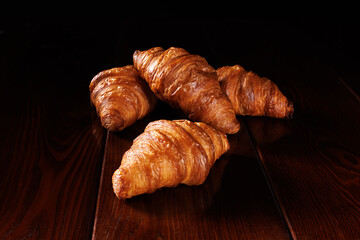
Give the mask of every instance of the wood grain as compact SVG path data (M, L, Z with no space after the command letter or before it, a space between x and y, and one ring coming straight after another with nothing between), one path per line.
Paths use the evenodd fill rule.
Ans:
M2 181L0 190L1 200L0 236L5 239L61 239L75 237L79 239L86 239L91 230L94 216L90 209L95 209L100 164L102 153L102 139L103 129L96 125L92 125L88 120L78 122L69 126L68 123L59 121L55 123L60 129L46 126L44 121L47 117L44 109L32 102L27 108L19 123L20 127L14 134L14 139L7 139L7 144L3 144L14 154L8 159L9 163L3 164L1 169Z
M288 121L260 118L246 120L251 130L259 156L265 168L278 199L287 222L291 229L292 236L296 239L360 239L360 233L360 142L357 138L360 134L360 103L337 78L335 73L330 69L316 60L306 60L302 62L298 60L281 62L282 66L276 66L284 69L283 78L279 77L279 81L286 81L288 87L286 90L295 103L295 118ZM276 135L281 137L270 142L263 140ZM266 125L268 130L266 131L258 127Z
M64 44L64 37L58 27L59 34L50 39L48 28L44 26L35 35L32 41L28 43L27 48L17 55L12 67L8 69L2 83L3 90L0 98L2 105L0 130L1 134L0 143L0 207L0 239L90 239L92 231L103 155L104 137L105 133L91 107L87 86L91 78L86 76L91 74L80 70L84 69L75 55L70 59L64 62L65 56L75 49Z
M160 118L177 117L173 114L164 117L164 113L172 111L165 106L161 106L149 117L120 133L108 133L107 138L96 215L93 235L93 239L289 239L288 231L277 209L255 157L245 130L231 137L230 141L233 148L216 162L204 184L200 186L192 187L183 185L173 188L165 188L158 190L154 193L137 196L127 200L118 200L112 190L111 175L119 167L123 153L130 148L133 139L142 132L148 122Z

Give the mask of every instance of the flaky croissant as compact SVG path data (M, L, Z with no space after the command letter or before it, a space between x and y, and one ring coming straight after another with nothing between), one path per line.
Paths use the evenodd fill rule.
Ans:
M200 122L192 122L188 120L160 120L149 123L144 132L135 139L130 149L124 153L120 166L114 173L112 177L113 189L117 197L121 199L131 198L136 195L154 192L156 189L164 187L174 187L181 183L188 185L198 185L203 183L208 175L210 169L218 158L229 149L229 144L226 135L204 123Z
M291 117L294 111L293 103L287 99L281 92L275 83L268 79L263 77L260 77L256 74L250 71L247 71L239 65L227 66L217 69L218 79L219 79L222 91L226 93L233 105L236 114L239 115L262 116L267 116L277 118L282 118Z
M234 110L230 101L226 95L222 92L217 77L216 72L207 62L203 57L196 55L189 54L185 49L172 47L166 50L160 47L156 47L145 51L136 51L133 55L134 66L138 69L141 75L148 83L150 87L156 96L173 107L179 108L185 112L191 120L204 122L210 125L216 129L229 134L235 133L239 130L240 125L236 118Z
M156 104L157 99L148 86L144 79L141 78L138 71L131 65L123 67L114 68L100 72L92 80L89 86L91 100L96 108L98 116L100 117L102 125L106 128L112 131L120 131L132 124L137 120L142 118L152 110Z

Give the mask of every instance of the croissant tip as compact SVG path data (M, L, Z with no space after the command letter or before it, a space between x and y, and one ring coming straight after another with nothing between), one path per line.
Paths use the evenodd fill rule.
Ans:
M110 114L108 114L102 117L101 120L103 126L111 131L120 131L125 128L124 123L125 125L125 122L118 112L115 111Z
M140 50L135 50L133 54L133 56L135 56L139 54L140 52Z
M129 198L129 197L124 190L126 187L123 181L121 180L123 179L122 175L123 175L121 170L119 169L117 169L114 173L112 177L112 181L113 189L114 192L117 197L117 198L121 199L125 199Z
M112 184L113 190L115 194L119 199L120 197L120 195L121 183L119 178L120 172L118 168L114 173L112 177Z
M289 100L286 108L286 113L287 111L286 117L289 119L293 118L294 108L294 106L292 102L290 101Z
M240 123L236 122L238 123L235 124L224 133L229 134L235 134L239 131L241 127L240 128Z

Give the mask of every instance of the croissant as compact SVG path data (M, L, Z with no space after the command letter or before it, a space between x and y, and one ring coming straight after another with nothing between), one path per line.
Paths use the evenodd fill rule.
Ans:
M235 133L239 130L240 125L236 118L234 110L230 101L226 95L222 92L218 81L216 72L207 62L202 56L189 54L185 49L172 47L166 50L160 47L156 47L145 51L135 51L133 55L134 66L139 70L140 74L148 83L151 89L158 98L175 108L179 108L185 112L191 120L205 122L216 129L229 134Z
M256 74L250 71L247 71L239 65L227 66L217 69L218 79L219 79L222 91L228 96L232 103L236 114L239 115L262 116L267 116L277 118L284 118L291 117L294 111L293 103L286 98L281 92L275 83L268 79L263 77L260 77Z
M225 152L229 149L229 144L226 135L204 123L200 122L192 122L188 120L158 120L148 124L143 133L138 136L134 141L130 149L124 153L120 166L114 173L112 177L113 189L117 197L121 199L131 198L133 196L145 193L153 193L156 189L164 187L174 187L181 183L188 185L198 185L203 183L215 161Z
M91 100L94 105L101 120L102 125L106 128L112 131L120 131L132 124L137 120L142 118L152 110L156 104L157 99L148 86L148 85L140 76L138 71L131 65L123 67L114 68L100 72L92 80L89 86Z

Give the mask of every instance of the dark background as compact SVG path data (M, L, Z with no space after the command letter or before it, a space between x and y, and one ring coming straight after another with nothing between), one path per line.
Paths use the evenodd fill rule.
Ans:
M64 80L73 78L66 76L70 66L78 71L82 71L79 81L89 82L91 77L100 71L111 67L132 64L132 53L137 49L142 50L157 46L167 48L171 46L182 47L192 53L204 56L212 66L216 68L221 66L238 64L263 76L271 77L273 63L286 56L306 60L316 58L321 62L328 65L340 75L347 75L348 84L358 91L359 83L353 79L359 76L357 69L359 62L359 25L356 21L310 20L303 19L278 21L262 19L226 19L222 18L212 19L115 19L103 21L99 18L79 20L49 19L32 21L0 22L0 47L2 68L16 64L25 65L27 60L33 63L32 58L42 60L54 67L61 65L62 69L53 69L59 74L63 74Z

